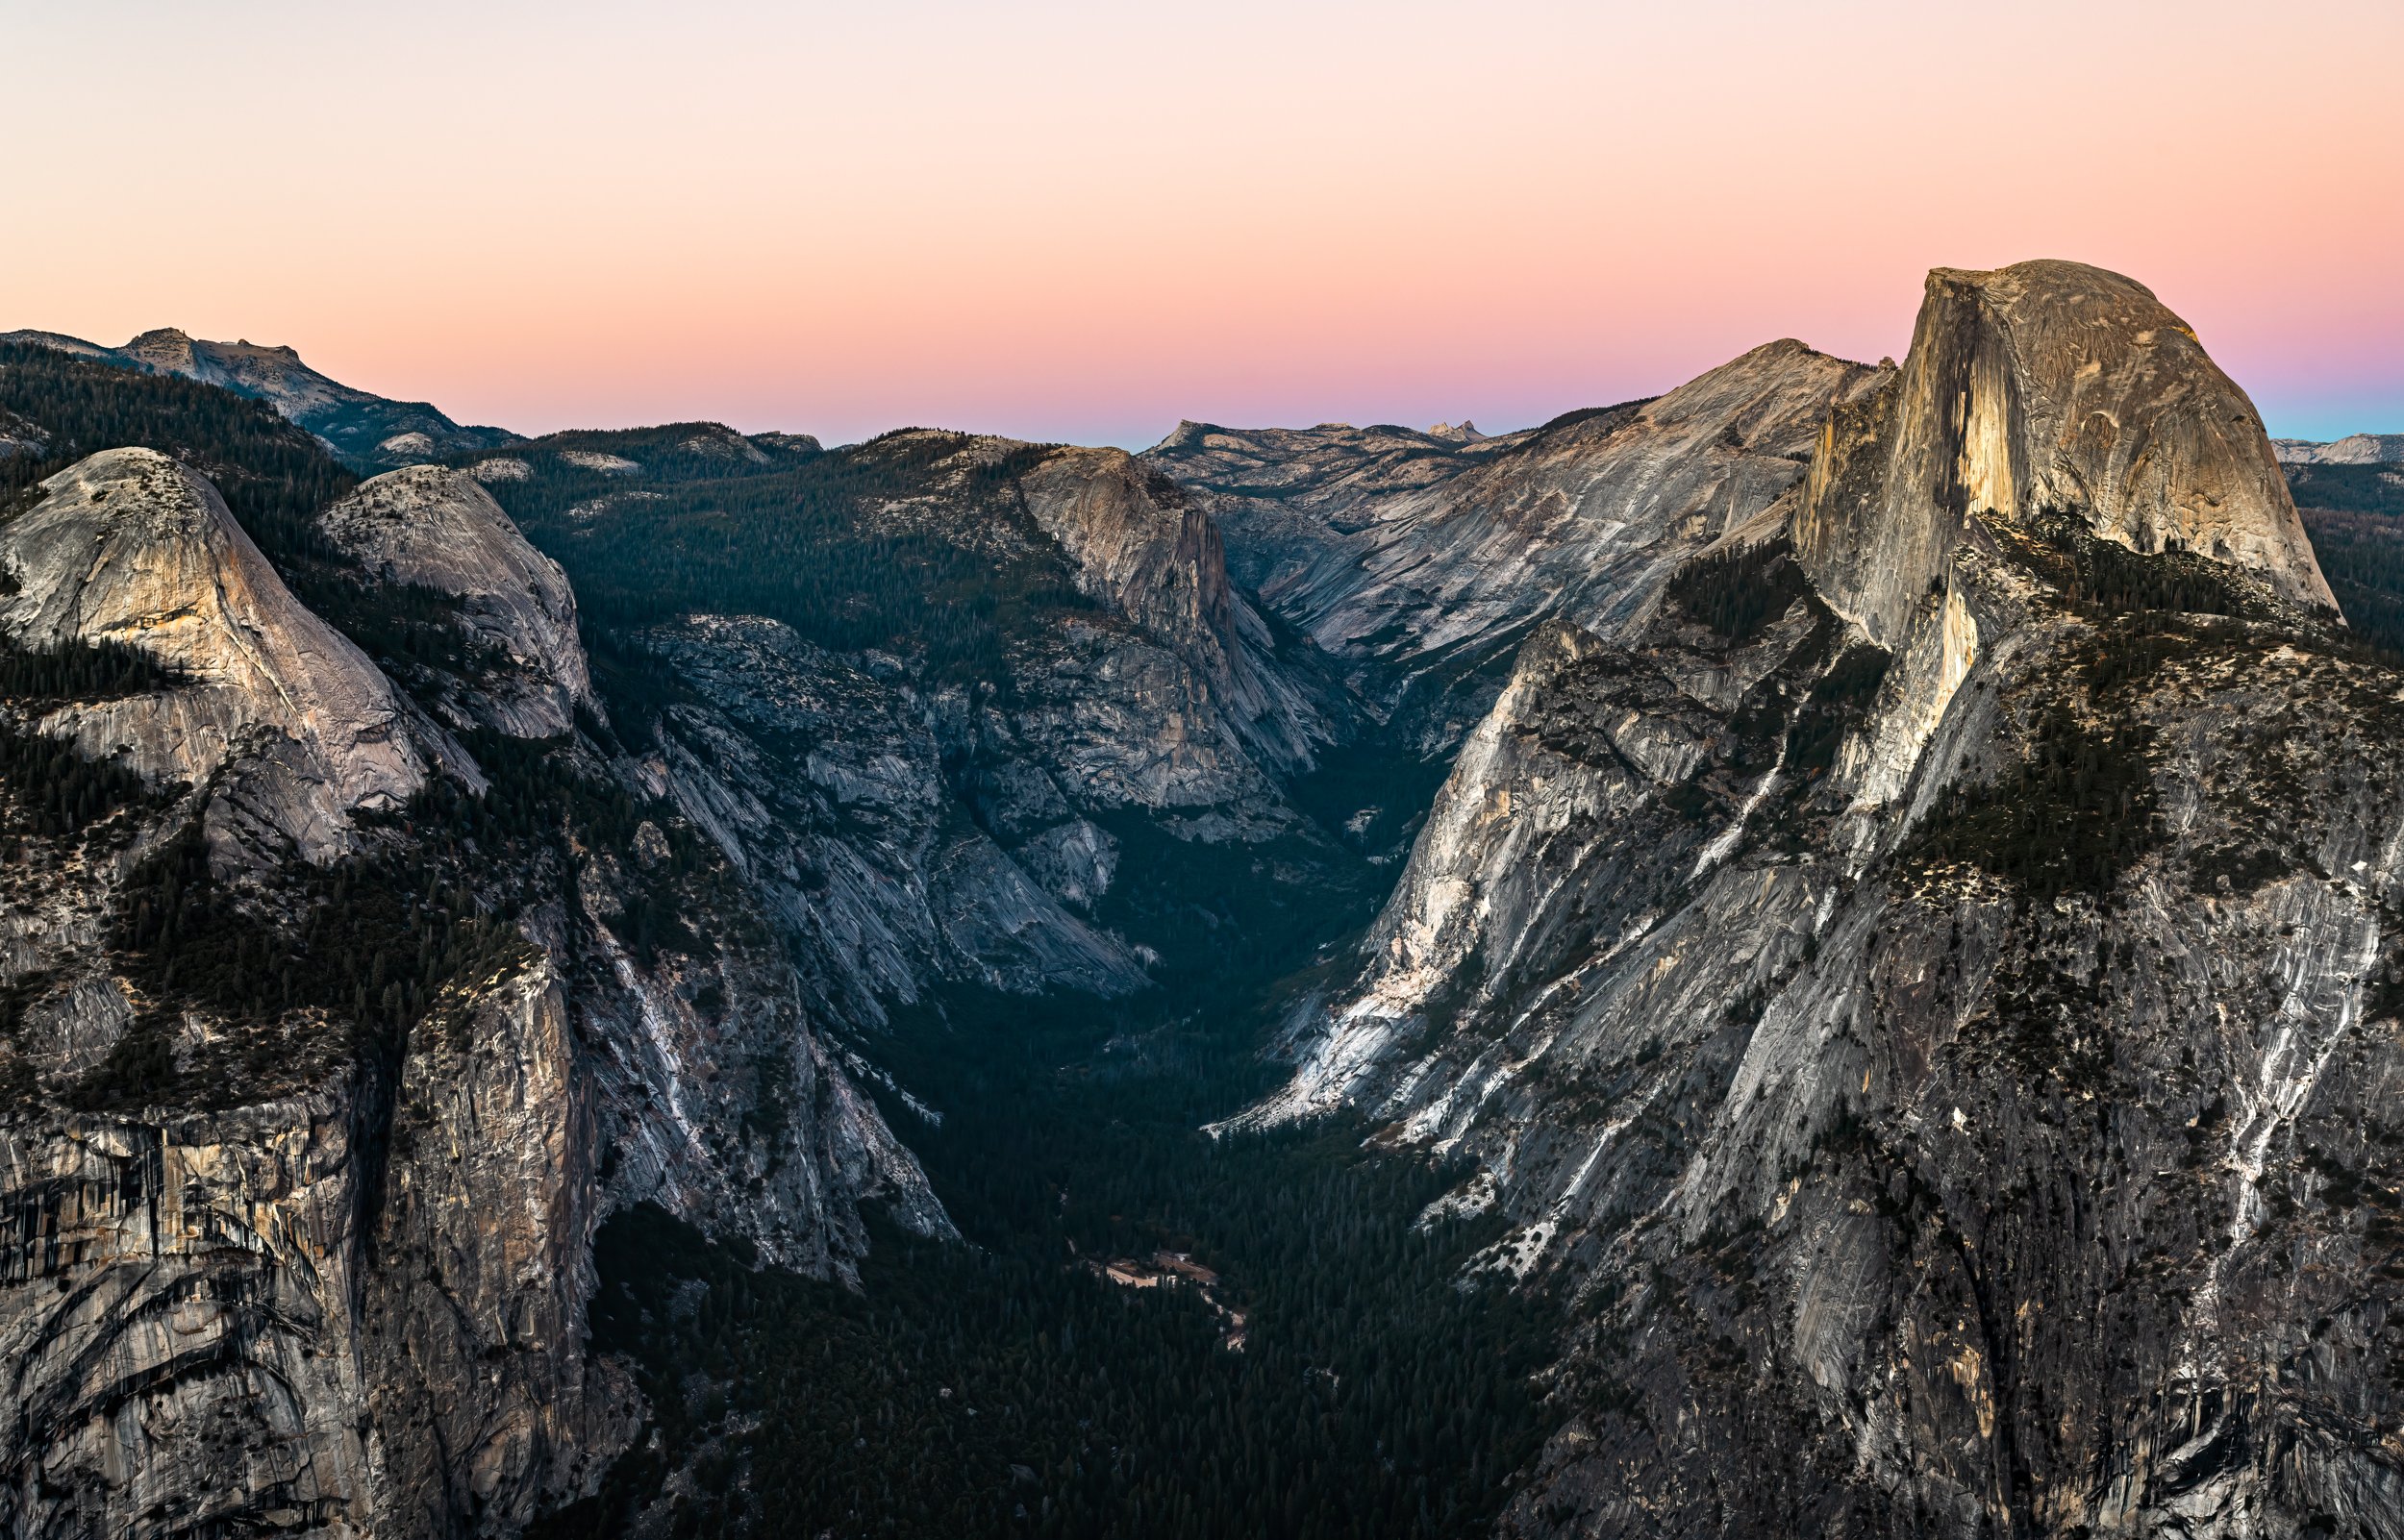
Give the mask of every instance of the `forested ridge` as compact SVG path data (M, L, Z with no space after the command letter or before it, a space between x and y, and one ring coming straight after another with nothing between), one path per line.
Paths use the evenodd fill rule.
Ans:
M2322 571L2354 631L2369 643L2404 653L2404 465L2293 465L2287 467L2289 482Z
M937 680L1006 682L1003 644L1062 612L1093 613L1055 545L1034 526L1016 490L1016 478L1050 452L1042 446L1014 445L944 477L939 511L913 518L883 514L886 505L938 497L930 483L936 465L960 457L964 435L905 433L780 466L703 479L650 479L535 456L531 477L491 482L491 490L522 530L568 573L588 621L623 633L697 612L758 614L785 622L809 640L841 653L875 647L921 657ZM610 454L649 446L582 434L563 436L615 445Z
M17 510L38 498L38 484L89 455L113 448L146 447L165 453L210 477L246 532L288 576L330 551L313 521L317 510L351 488L357 479L306 432L282 418L267 404L173 375L137 373L31 344L0 344L0 410L33 427L38 434L15 435L38 447L0 458L0 507Z
M542 474L593 475L594 467L563 458L576 452L628 461L627 467L598 472L604 475L633 476L646 482L714 480L767 473L810 460L821 452L813 440L780 434L748 439L721 423L695 421L631 429L564 431L504 446L501 455ZM452 457L467 464L484 456Z

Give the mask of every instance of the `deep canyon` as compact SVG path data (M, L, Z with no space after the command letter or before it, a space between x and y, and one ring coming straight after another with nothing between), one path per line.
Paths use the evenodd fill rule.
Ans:
M1773 340L1663 394L1522 429L1183 425L1140 455L912 428L849 447L704 423L522 436L327 380L288 351L151 332L117 349L42 332L0 335L0 1530L30 1536L2404 1536L2404 438L2278 443L2183 321L2129 277L2050 260L1931 275L1907 356L1866 364Z

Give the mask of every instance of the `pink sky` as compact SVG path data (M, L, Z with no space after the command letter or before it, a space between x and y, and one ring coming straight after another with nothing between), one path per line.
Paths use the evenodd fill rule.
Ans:
M1664 388L1756 343L1786 335L1863 359L1903 350L1925 268L2068 256L2132 273L2186 316L2282 434L2404 428L2404 4L2159 4L1214 5L307 5L225 3L12 7L0 21L12 231L0 244L0 321L115 341L155 325L289 344L337 379L523 431L706 417L849 440L907 422L1140 445L1187 416L1242 424L1474 419L1492 430Z

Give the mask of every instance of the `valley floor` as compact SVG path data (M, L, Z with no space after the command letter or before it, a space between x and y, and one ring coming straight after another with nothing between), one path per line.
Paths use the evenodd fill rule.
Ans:
M657 1420L657 1437L620 1463L603 1495L555 1517L549 1537L657 1534L1434 1537L1484 1531L1546 1431L1534 1379L1558 1327L1545 1300L1460 1282L1464 1264L1493 1236L1477 1221L1415 1222L1462 1174L1365 1156L1351 1126L1214 1141L1195 1130L1256 1093L1254 1010L1240 989L1173 1016L1174 988L1123 1006L958 996L903 1031L903 1078L947 1115L934 1130L894 1106L969 1245L941 1246L881 1231L855 1291L762 1270L652 1208L619 1215L602 1234L595 1345L633 1359ZM1167 1253L1218 1276L1215 1286L1125 1287L1091 1263ZM1223 1305L1242 1318L1241 1351L1232 1351Z

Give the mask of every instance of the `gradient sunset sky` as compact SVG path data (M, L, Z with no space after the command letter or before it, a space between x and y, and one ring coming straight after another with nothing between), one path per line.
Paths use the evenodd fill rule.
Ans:
M2130 273L2182 313L2284 435L2404 429L2404 3L1761 4L28 4L0 0L9 237L0 241L0 330L38 326L113 343L153 326L289 345L337 379L524 432L703 417L849 440L911 423L1140 446L1187 417L1247 425L1474 419L1490 432L1658 390L1782 335L1864 360L1903 352L1925 269L2067 256Z

